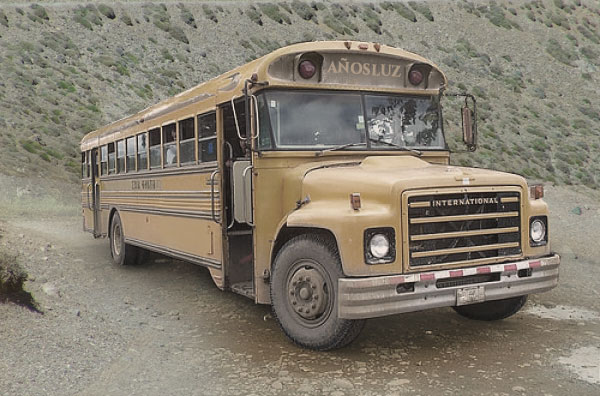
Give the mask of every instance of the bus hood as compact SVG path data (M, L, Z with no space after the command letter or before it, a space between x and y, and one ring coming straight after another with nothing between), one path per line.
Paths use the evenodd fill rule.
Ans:
M308 198L311 202L336 200L340 199L348 203L350 193L360 193L363 202L368 201L374 201L383 204L390 204L393 197L398 196L405 190L432 188L506 185L519 186L525 191L527 184L523 177L507 173L482 169L433 164L413 156L377 156L367 157L359 163L345 164L321 165L306 169L302 185L302 199Z

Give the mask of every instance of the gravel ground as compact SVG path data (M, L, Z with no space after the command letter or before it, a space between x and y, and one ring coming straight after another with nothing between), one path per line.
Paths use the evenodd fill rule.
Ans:
M600 316L598 248L597 240L600 212L598 194L585 189L547 188L547 200L551 206L551 237L553 246L563 257L560 286L553 291L532 297L522 313L498 323L471 322L456 315L450 308L370 320L359 339L347 349L325 353L310 352L295 347L285 338L265 306L254 305L249 299L215 289L207 270L185 263L159 257L139 267L116 267L111 262L107 240L96 240L81 231L81 219L67 211L33 218L0 210L0 248L20 255L22 264L31 277L25 287L32 293L44 314L39 314L13 304L0 304L0 395L173 395L322 394L340 395L413 394L469 394L588 395L600 393ZM6 208L6 200L0 199L0 207Z

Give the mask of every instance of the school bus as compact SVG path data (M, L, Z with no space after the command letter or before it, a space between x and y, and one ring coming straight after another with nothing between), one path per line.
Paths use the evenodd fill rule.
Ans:
M207 267L217 287L247 296L260 304L271 304L276 319L287 336L302 347L320 350L344 347L358 336L367 318L451 306L461 315L476 320L499 320L514 314L524 305L528 294L546 291L557 285L560 259L548 244L548 210L541 185L529 186L522 176L489 170L452 166L445 138L442 107L449 81L436 64L418 55L377 43L333 41L294 44L277 50L139 112L88 134L81 141L83 228L98 237L108 237L113 260L120 265L143 261L144 252L153 251ZM463 139L468 150L474 150L477 142L476 104L473 96L464 93L459 101Z

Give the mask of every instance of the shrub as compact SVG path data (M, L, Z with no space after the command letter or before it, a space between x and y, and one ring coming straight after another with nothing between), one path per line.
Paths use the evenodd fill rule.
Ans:
M57 83L58 88L65 90L68 92L72 93L76 92L76 88L75 87L72 83L62 80Z
M586 26L581 26L581 25L577 27L578 31L586 38L597 44L600 44L600 36L598 35L594 32L585 27Z
M202 9L207 19L208 19L216 23L218 23L218 19L214 11L208 5L204 4L202 7ZM182 19L183 17L183 10L182 12ZM193 21L193 14L191 17ZM196 27L195 24L194 22L194 27Z
M324 24L337 33L341 35L353 35L353 31L345 25L338 19L333 16L334 15L328 14L330 15L326 15L323 21Z
M301 1L297 0L293 0L291 4L293 11L301 18L308 21L312 20L313 22L318 23L317 15L314 9L307 4Z
M382 24L381 20L377 14L370 6L366 5L361 15L361 19L366 23L367 27L376 33L380 35L382 34L381 28ZM357 31L359 30L354 30Z
M278 5L274 3L259 3L258 5L260 9L267 17L280 24L286 23L291 25L291 19L285 14L281 13Z
M89 30L93 30L93 25L102 26L102 21L97 9L94 5L89 4L81 8L81 6L76 8L74 12L74 20Z
M174 58L173 57L170 53L167 48L163 48L161 51L161 54L164 59L171 62L174 62Z
M183 43L188 44L189 44L189 40L184 32L180 27L176 26L171 26L168 31L171 36L172 37L177 40Z
M100 13L106 17L110 19L115 19L116 16L114 10L109 6L105 4L99 4L97 8Z
M122 14L120 19L125 25L129 26L133 26L133 23L130 17L126 14Z
M181 20L186 24L194 28L198 28L197 27L194 16L193 15L183 4L180 4L181 12ZM215 18L216 20L216 15Z
M417 19L415 13L403 3L395 2L394 3L387 1L381 2L381 8L387 11L396 11L399 15L408 20L412 22L417 22Z
M340 5L335 3L331 5L331 15L342 24L346 27L352 31L358 33L360 29L353 23L349 20L350 14ZM352 35L354 33L350 32L348 34Z
M541 99L546 99L546 95L545 90L541 87L534 87L533 90L533 96L538 98Z
M573 62L579 58L575 52L565 49L554 39L550 39L547 44L546 51L549 54L555 59L560 62L569 66L573 66Z
M327 9L326 5L324 3L315 1L312 1L311 3L311 7L316 11L322 11Z
M61 32L43 32L40 42L42 45L53 50L58 53L71 58L75 57L79 55L79 49L67 35Z
M32 14L30 14L30 18L34 21L40 22L44 20L47 21L49 20L49 17L45 8L42 6L38 4L33 4L29 7L32 9Z
M411 8L424 16L424 17L430 21L434 21L434 18L429 7L426 3L422 2L409 1L408 3Z
M3 10L0 10L0 25L5 26L3 27L7 27L9 26L8 19L6 15Z
M578 110L583 114L595 121L596 121L600 122L600 112L590 107L578 106Z
M484 99L488 98L484 88L480 86L474 86L473 89L473 94L478 97Z
M580 50L581 54L587 58L589 60L595 63L599 58L599 54L591 47L585 46L587 47L582 47Z
M571 30L570 25L567 18L563 15L554 13L550 15L550 19L552 23L556 25L564 28L568 30Z
M263 26L263 22L261 18L261 13L254 6L250 6L248 10L245 11L245 14L249 17L251 21L259 25L259 26Z
M38 142L29 140L21 140L20 143L23 148L27 151L31 153L37 153L38 150L42 149L42 147Z

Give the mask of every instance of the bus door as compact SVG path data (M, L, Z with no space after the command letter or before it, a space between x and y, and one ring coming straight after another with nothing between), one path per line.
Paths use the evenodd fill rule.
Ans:
M101 237L100 222L100 181L98 173L99 168L98 165L98 149L94 148L91 152L91 184L93 192L92 195L93 224L93 234L95 238Z
M224 247L226 252L225 267L225 287L237 293L253 298L255 295L253 273L254 274L253 240L252 175L252 169L249 148L246 144L245 105L243 100L235 102L235 112L230 102L220 106L220 110L223 132L223 140L221 157L223 173L222 198L224 205L223 229L224 235Z

